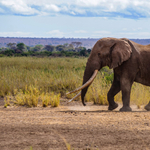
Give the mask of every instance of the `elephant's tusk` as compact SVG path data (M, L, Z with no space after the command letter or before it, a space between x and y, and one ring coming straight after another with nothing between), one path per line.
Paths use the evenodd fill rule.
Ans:
M80 91L77 95L67 102L69 103L77 98L81 95L81 93Z
M92 83L98 72L98 70L95 70L91 78L84 84L80 87L70 92L66 93L67 95L73 93L74 93L85 88L86 87L90 84Z

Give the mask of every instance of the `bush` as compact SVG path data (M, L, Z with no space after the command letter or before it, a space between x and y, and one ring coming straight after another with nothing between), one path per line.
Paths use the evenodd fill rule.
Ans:
M58 107L60 102L60 94L55 95L52 91L52 93L42 93L41 95L40 90L37 90L39 89L33 86L30 86L25 88L25 91L24 91L20 89L19 92L16 88L14 91L14 96L10 95L10 94L6 96L5 96L4 100L5 102L4 107L6 107L12 105L24 106L31 107L38 107L36 106L40 105L44 107L48 107L46 106L51 105L53 107Z
M5 55L4 54L0 54L0 57L4 57Z
M15 52L16 51L9 49L11 50L6 50L1 52L1 54L8 56L13 56Z

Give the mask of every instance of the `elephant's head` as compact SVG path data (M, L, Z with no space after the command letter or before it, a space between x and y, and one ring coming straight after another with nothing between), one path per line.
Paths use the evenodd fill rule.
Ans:
M75 92L79 90L81 90L81 93L80 92L77 96L80 96L80 93L83 105L85 105L84 100L85 95L89 86L92 82L96 76L97 73L102 67L107 66L111 69L113 68L113 69L119 66L125 61L126 61L130 58L132 51L130 46L126 39L107 38L103 38L98 41L97 41L92 50L87 62L86 67L84 74L83 81L83 85L79 88L69 93Z

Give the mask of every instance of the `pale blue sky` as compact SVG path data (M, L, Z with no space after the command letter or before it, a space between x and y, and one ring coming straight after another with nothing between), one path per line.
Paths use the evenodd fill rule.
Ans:
M56 37L63 38L61 37L70 38L91 38L114 37L119 38L123 37L130 38L150 38L150 0L87 0L26 0L0 0L0 37Z

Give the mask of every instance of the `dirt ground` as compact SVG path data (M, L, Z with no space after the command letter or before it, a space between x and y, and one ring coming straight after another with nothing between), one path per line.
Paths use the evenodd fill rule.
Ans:
M61 102L61 106L57 108L40 108L42 107L32 108L19 107L3 108L3 101L1 98L0 103L0 150L53 150L51 149L60 150L66 150L68 145L73 149L78 150L82 149L87 150L118 150L150 150L150 112L145 111L143 108L137 110L136 106L132 106L133 112L118 112L119 108L114 111L107 111L107 106L95 106L90 103L86 107L82 106L81 102L76 101L72 103L68 104Z

